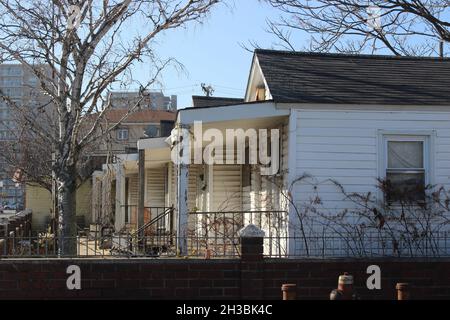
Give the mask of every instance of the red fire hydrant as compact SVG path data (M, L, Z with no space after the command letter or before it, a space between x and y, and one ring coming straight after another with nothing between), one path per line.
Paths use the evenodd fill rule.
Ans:
M349 275L346 271L344 274L339 276L338 283L338 288L331 291L330 296L330 300L356 300L357 296L354 290L353 283L354 285L354 280L352 275Z

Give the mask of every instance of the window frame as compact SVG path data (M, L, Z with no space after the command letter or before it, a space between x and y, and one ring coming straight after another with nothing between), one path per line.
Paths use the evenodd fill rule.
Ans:
M378 175L381 179L386 180L388 171L388 142L394 141L395 142L423 142L423 169L425 184L424 186L433 185L434 181L434 164L435 158L434 149L436 132L434 130L430 131L391 131L379 130L378 140L379 142L379 173ZM407 170L406 169L402 172L413 172L417 173L421 172L418 168ZM382 190L379 190L379 198L385 200ZM395 203L391 204L395 206Z
M116 136L118 141L128 141L129 139L129 129L127 128L120 128L118 129L117 130L117 136ZM126 138L123 137L121 133L124 133L122 132L126 132Z

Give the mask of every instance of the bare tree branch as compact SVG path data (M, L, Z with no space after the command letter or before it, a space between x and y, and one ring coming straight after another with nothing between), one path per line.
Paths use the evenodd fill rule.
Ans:
M74 212L75 199L74 192L76 188L80 158L89 147L102 134L107 135L117 124L105 129L102 118L110 107L105 96L114 85L129 86L136 83L130 75L132 68L139 64L144 64L154 75L141 87L149 87L154 83L162 70L172 60L164 58L160 64L152 45L159 35L169 30L185 26L191 22L201 21L220 0L107 0L103 1L83 0L55 0L44 2L16 0L0 0L0 62L19 62L25 66L39 79L41 93L49 97L50 131L43 128L41 121L32 121L32 115L25 110L19 112L34 138L47 136L50 150L57 155L52 167L57 183L60 226L59 231L62 237L74 237L76 233ZM72 254L76 253L75 241L69 241L61 246L63 253ZM134 111L130 110L123 119Z
M278 45L286 49L293 50L297 47L293 34L303 37L309 35L310 39L308 50L323 52L333 51L354 53L361 52L389 52L395 55L415 56L420 55L440 55L440 42L450 43L450 2L446 0L427 0L419 1L397 0L371 0L367 1L343 0L263 0L279 10L282 14L278 20L269 20L268 25L268 31L281 41Z

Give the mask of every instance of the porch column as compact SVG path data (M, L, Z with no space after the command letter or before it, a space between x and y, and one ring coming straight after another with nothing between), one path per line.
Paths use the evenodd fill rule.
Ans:
M139 186L138 193L138 224L137 229L138 229L144 225L144 220L145 186L145 150L139 150L138 171L138 182Z
M179 123L174 130L174 133L177 141L174 155L172 152L172 159L177 165L177 211L177 245L180 255L185 256L188 254L188 238L187 240L188 232L188 184L189 166L191 159L191 146L190 142L191 138L190 131L190 126Z
M102 223L110 216L111 208L110 200L111 184L109 168L109 165L105 165L103 171L104 173L101 180L101 218L100 220Z
M102 193L101 183L103 172L101 171L95 171L92 176L92 199L91 203L92 207L92 214L91 219L93 224L99 223L98 222L101 215L101 202L102 196L101 191Z
M177 246L179 250L180 255L187 256L187 245L188 223L188 176L189 174L188 165L184 164L178 164L178 180L177 178L178 184L177 188L178 190L177 194L178 214L177 239Z
M120 231L125 225L125 214L126 210L125 205L126 200L125 189L126 180L124 166L120 163L116 163L116 193L115 200L116 198L115 211L115 228L116 232Z
M297 110L291 108L290 112L288 128L288 175L286 188L288 192L297 177L296 168L296 159L297 130ZM292 256L295 254L296 242L295 236L298 230L299 224L298 218L293 204L289 202L288 234L288 256ZM295 202L295 189L292 190L291 200Z

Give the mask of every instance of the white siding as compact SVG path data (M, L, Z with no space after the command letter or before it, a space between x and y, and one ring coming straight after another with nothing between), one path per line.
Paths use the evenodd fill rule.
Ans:
M213 211L238 211L242 210L242 190L241 185L242 181L241 174L241 165L215 165L213 171L213 206Z
M166 168L150 169L146 169L146 184L147 182L146 191L147 196L146 199L146 207L165 207L166 183Z
M288 146L288 131L289 129L288 124L284 124L281 129L281 135L280 133L281 139L281 159L280 168L282 173L285 173L288 169L288 151L289 153Z
M129 176L129 180L128 201L128 212L129 218L128 216L128 221L131 225L135 225L137 222L138 200L138 194L139 186L138 175L136 174L132 174L134 175Z
M378 142L379 130L398 131L435 131L434 161L431 165L434 170L433 182L450 188L450 113L436 112L391 112L385 111L375 112L353 111L299 111L297 123L297 161L296 168L297 176L308 174L314 177L315 181L319 186L318 190L325 209L351 208L354 204L344 199L342 193L327 179L334 179L345 187L346 191L353 192L376 192L376 186L378 175ZM311 184L305 183L298 185L295 189L295 197L298 203L308 201L316 194Z
M167 205L168 207L173 206L171 205L176 206L177 185L176 178L177 180L177 171L175 166L173 162L169 162L168 166L169 176L169 186L167 192L168 190Z
M129 184L128 205L131 206L136 207L137 209L138 201L138 194L139 190L138 175L136 174L129 176Z
M200 207L197 204L198 184L198 179L200 172L201 166L197 165L190 165L189 167L188 184L188 210L191 212L196 210L193 210Z

